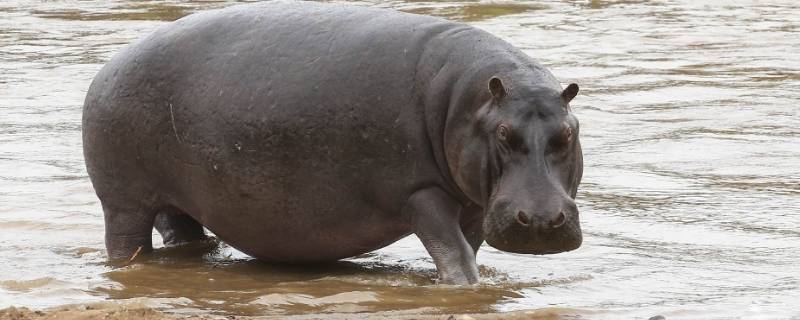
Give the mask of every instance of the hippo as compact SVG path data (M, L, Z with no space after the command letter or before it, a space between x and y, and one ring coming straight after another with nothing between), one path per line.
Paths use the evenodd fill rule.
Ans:
M462 23L385 9L307 2L266 2L240 5L194 14L170 23L119 51L96 75L87 92L82 115L82 139L87 170L104 212L106 249L111 262L151 251L153 227L161 234L167 247L206 239L205 229L236 249L263 261L283 263L319 263L347 258L374 251L412 234L418 237L436 265L439 283L463 285L480 281L475 255L483 242L501 251L529 254L550 254L576 249L583 243L575 197L583 169L578 122L569 105L580 89L574 84L563 87L548 70L514 46L487 32Z

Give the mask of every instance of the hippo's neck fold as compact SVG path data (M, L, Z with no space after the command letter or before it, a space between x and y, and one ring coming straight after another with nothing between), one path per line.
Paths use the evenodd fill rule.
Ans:
M557 89L559 85L556 79L538 63L510 44L484 31L458 23L445 22L430 27L420 44L424 47L417 65L416 83L423 98L427 133L435 160L452 194L464 204L474 203L485 208L490 192L492 171L487 136L479 125L477 115L480 109L490 101L491 95L488 89L488 82L493 77L500 77L511 92L515 86L551 86Z

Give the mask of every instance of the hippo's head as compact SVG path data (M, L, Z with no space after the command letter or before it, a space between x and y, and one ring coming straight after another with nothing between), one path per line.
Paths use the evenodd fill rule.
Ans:
M538 254L547 254L573 250L579 247L582 242L578 211L574 199L582 176L583 164L581 147L579 141L579 125L568 104L578 94L578 85L572 84L562 91L547 87L530 87L515 83L512 90L508 90L500 78L493 76L485 87L486 94L479 94L481 107L471 118L470 124L458 132L464 135L448 153L448 160L456 163L451 168L451 174L458 185L467 196L483 206L485 213L483 227L485 239L493 247L508 252Z

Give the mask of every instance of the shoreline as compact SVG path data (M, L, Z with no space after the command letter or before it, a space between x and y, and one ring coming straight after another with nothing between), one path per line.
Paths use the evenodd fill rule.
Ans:
M0 310L0 320L49 320L53 319L66 320L230 320L238 319L253 320L292 319L296 320L327 319L341 320L346 319L389 319L408 320L412 319L427 320L460 320L539 319L546 320L569 319L584 319L585 312L574 309L560 308L548 308L523 311L470 314L433 314L410 311L387 311L371 313L327 313L284 315L245 316L229 315L197 314L174 314L143 305L111 302L99 302L101 303L67 305L44 309L32 309L25 307L8 307Z

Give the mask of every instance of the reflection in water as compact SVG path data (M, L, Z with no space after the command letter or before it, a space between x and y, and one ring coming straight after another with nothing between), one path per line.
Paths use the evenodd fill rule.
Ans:
M433 285L434 266L417 239L410 237L377 252L333 264L320 266L274 265L257 262L226 246L162 249L122 266L108 266L104 255L102 214L84 169L80 141L81 104L91 78L120 47L166 23L193 12L231 5L234 1L45 1L13 0L0 3L0 305L44 307L68 303L148 297L146 303L177 312L272 315L312 312L345 313L391 310L400 313L486 312L537 308L539 314L582 315L594 319L645 318L660 313L670 318L790 318L800 316L795 304L800 298L800 120L800 41L800 5L792 2L669 1L360 1L356 4L378 6L466 21L512 42L548 66L561 81L580 83L582 90L572 105L579 118L586 161L585 178L578 196L585 233L584 247L576 251L552 256L531 256L503 253L485 246L478 255L483 281L478 287L458 288Z
M591 277L554 278L540 281L519 282L508 278L494 270L483 267L481 273L485 283L471 287L438 286L431 281L436 275L434 270L428 267L415 267L417 263L405 264L386 264L374 252L350 260L326 264L303 265L265 263L245 257L224 244L210 247L203 245L161 249L146 257L137 257L134 264L118 266L104 275L115 283L100 287L96 290L114 299L129 299L139 297L158 298L160 303L178 307L191 307L241 315L294 314L313 312L330 312L341 313L404 310L411 312L462 313L480 313L493 311L491 306L523 296L518 293L520 289L584 281Z
M413 270L401 265L389 265L367 260L361 263L347 261L321 265L281 265L269 264L247 259L239 260L218 260L219 252L210 254L202 261L170 252L157 254L147 262L117 269L106 274L116 285L98 290L115 299L125 299L144 296L159 298L169 298L178 303L187 303L181 297L189 298L192 306L212 310L221 308L227 313L255 315L314 312L349 312L382 311L425 308L432 312L490 312L490 306L508 299L521 297L513 288L506 288L490 285L463 288L436 286L430 280L434 274L429 270Z

